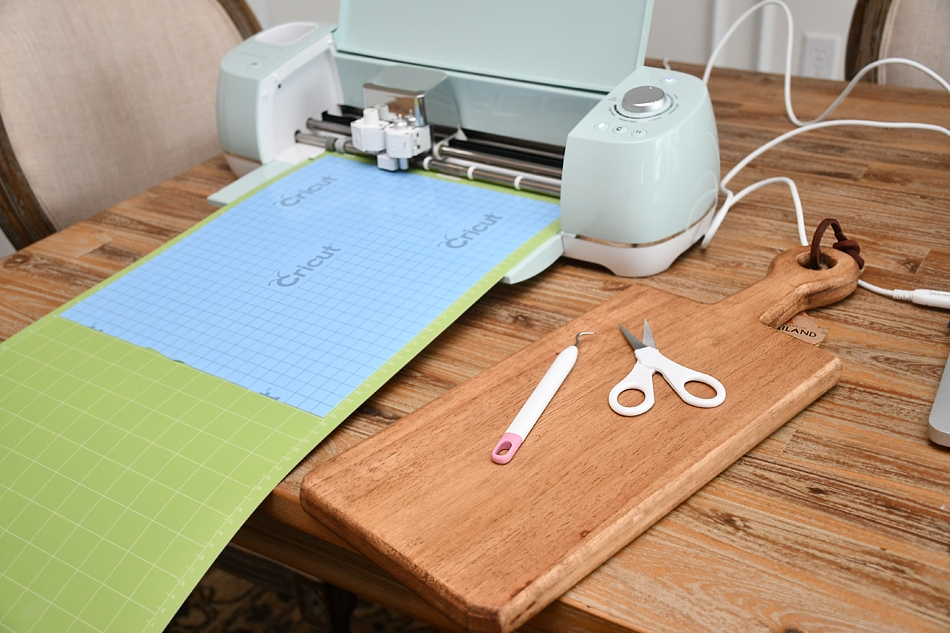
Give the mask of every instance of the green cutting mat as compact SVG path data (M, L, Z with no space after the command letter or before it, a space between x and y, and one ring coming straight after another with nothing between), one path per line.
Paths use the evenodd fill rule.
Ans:
M556 222L509 255L325 417L318 417L61 317L62 312L97 290L93 289L0 345L0 632L161 631L248 515L303 457L387 380L525 256L558 231ZM148 261L229 209L225 209L118 276Z
M336 425L332 418L321 419L163 357L57 317L43 319L0 347L0 439L0 509L0 629L25 632L161 630L244 520L290 469Z

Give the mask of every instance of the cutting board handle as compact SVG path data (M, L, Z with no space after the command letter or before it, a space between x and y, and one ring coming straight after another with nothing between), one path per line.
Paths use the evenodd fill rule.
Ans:
M786 322L793 316L802 311L831 304L849 296L857 286L860 268L852 257L840 250L821 248L822 269L816 270L808 268L810 257L810 247L804 246L783 251L773 260L764 279L720 302L723 307L742 306L741 313L759 315L759 322L774 328Z

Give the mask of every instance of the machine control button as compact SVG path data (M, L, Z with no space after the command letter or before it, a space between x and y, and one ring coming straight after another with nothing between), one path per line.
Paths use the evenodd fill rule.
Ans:
M627 111L632 113L643 114L653 112L661 108L666 102L666 94L661 88L654 86L647 85L634 88L625 93L622 100L622 108Z
M613 128L613 132L616 134L623 134L627 132L627 127L622 125L618 125Z

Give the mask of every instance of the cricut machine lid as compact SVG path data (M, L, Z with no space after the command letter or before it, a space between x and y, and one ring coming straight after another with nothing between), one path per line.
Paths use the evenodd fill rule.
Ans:
M335 37L338 50L348 53L456 71L575 89L608 92L644 62L653 0L589 0L580 4L574 0L480 0L472 2L445 0L417 0L410 2L380 2L376 0L342 0L338 27Z

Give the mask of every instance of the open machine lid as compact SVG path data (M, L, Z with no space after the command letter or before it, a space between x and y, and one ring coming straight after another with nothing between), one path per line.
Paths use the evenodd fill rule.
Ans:
M443 69L577 89L607 92L643 64L654 0L590 0L580 3L575 0L479 0L475 2L460 2L456 0L415 0L407 2L368 0L342 0L338 28L335 35L337 48L342 52Z

